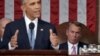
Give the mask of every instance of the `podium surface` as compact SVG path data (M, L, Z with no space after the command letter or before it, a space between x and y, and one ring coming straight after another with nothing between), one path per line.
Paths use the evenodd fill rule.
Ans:
M63 50L11 50L13 51L5 50L0 50L0 56L4 56L2 55L7 56L67 56L67 54L68 56L67 51Z

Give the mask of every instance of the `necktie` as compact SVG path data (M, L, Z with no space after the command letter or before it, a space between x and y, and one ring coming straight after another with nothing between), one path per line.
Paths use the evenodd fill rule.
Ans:
M33 50L34 47L34 41L35 43L34 36L34 29L33 31L34 27L34 23L31 22L29 25L30 33L29 42L30 40L30 45Z
M72 50L71 55L76 55L76 47L74 46L72 46Z

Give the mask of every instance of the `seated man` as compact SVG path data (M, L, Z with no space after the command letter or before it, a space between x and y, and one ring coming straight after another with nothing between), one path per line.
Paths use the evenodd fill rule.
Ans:
M82 34L81 33L82 29L82 25L84 25L78 22L74 21L73 22L69 22L68 25L68 30L67 28L66 33L67 39L66 37L67 41L67 42L60 44L59 46L55 45L56 50L58 48L61 50L68 50L68 54L71 55L75 55L79 54L79 48L85 46L83 45L88 45L86 43L80 42L80 39ZM52 37L56 37L58 36L54 36Z

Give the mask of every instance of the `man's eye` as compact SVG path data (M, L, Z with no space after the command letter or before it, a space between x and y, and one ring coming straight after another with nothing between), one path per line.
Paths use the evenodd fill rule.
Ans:
M71 31L71 33L74 33L74 31Z
M80 32L77 32L77 34L80 34Z

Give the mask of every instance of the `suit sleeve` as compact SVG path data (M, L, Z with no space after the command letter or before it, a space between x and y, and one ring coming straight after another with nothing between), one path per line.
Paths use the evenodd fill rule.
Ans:
M10 24L7 24L5 28L4 34L3 37L3 41L0 45L0 49L8 49L8 44L10 40L12 35L11 33L12 27L11 29Z

